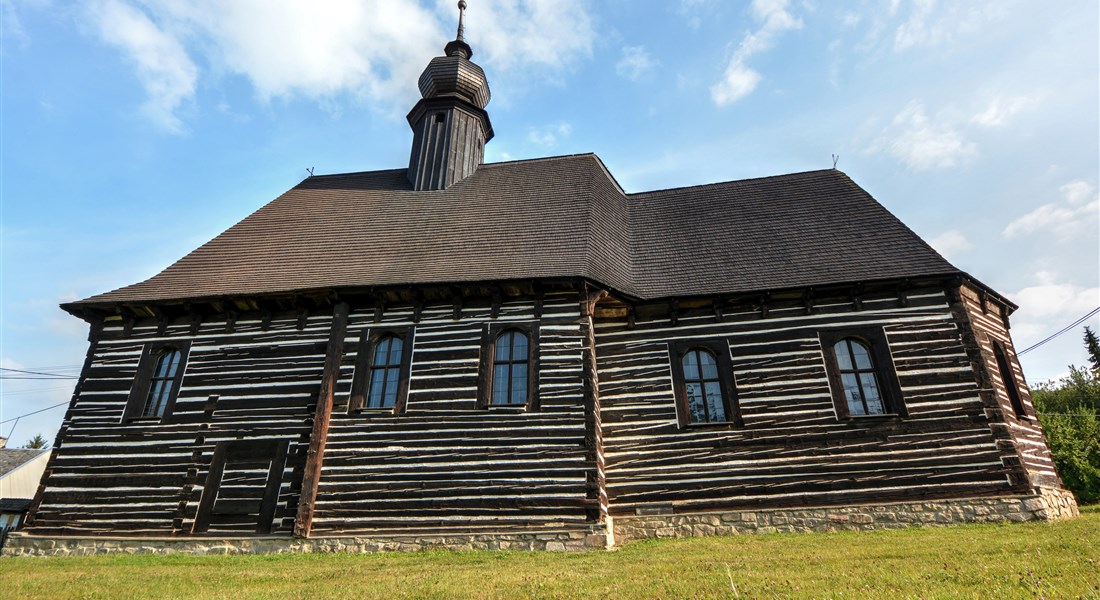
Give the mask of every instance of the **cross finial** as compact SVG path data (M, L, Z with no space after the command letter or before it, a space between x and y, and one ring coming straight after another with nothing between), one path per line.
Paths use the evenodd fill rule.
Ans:
M456 39L459 41L464 41L464 12L467 6L466 0L459 0L458 7L460 12Z

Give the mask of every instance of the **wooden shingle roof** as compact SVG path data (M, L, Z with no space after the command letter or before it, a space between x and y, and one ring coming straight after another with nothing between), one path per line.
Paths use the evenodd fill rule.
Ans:
M473 176L445 190L413 192L403 169L310 177L148 280L83 300L68 306L122 302L152 302L279 293L331 288L573 277L585 277L641 299L740 292L898 278L956 274L960 272L839 170L826 170L626 195L594 154L587 154L482 165Z

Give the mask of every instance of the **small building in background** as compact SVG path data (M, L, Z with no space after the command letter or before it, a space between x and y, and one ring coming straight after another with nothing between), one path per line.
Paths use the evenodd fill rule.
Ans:
M0 547L7 531L14 529L20 525L24 516L31 504L49 459L50 451L42 449L15 449L6 447L7 438L0 438Z

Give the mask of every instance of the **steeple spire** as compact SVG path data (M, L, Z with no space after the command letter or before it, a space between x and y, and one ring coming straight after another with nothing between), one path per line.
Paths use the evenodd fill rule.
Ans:
M459 12L459 16L456 39L450 42L445 46L444 50L445 56L460 56L468 60L473 56L472 48L464 41L464 15L467 4L465 0L459 0L458 4Z
M456 40L460 41L464 41L464 13L467 6L465 0L459 0L458 5L459 11L460 11L457 31Z
M422 97L407 117L414 134L413 144L408 172L408 178L416 191L442 190L474 174L484 157L484 144L493 137L492 127L485 109L490 99L490 93L483 69L469 60L474 52L464 39L464 14L467 4L465 0L459 0L459 18L456 38L446 44L443 55L433 58L420 77L418 84Z

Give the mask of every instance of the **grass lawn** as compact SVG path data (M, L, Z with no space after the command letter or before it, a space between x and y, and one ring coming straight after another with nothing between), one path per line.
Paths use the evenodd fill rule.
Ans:
M330 554L198 557L133 555L77 558L0 558L0 595L4 598L109 598L154 597L264 598L541 597L678 598L693 597L768 598L778 597L863 598L1100 598L1100 506L1085 507L1079 519L1051 524L976 525L891 531L756 535L635 542L613 552L562 553L490 552L432 552L362 555Z

